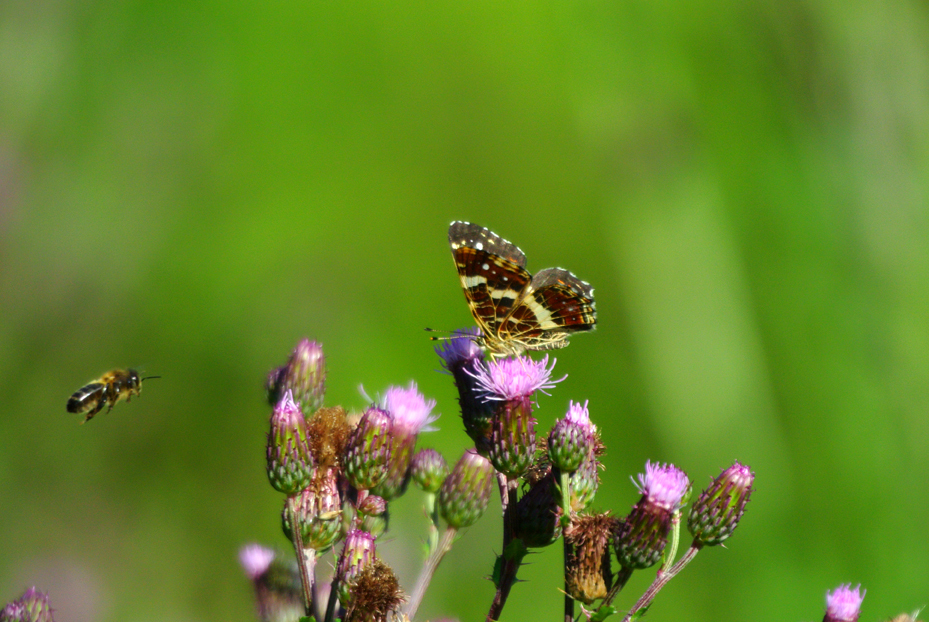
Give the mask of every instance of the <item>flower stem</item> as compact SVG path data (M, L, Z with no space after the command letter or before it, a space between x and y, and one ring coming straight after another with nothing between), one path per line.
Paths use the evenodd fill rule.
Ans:
M287 500L296 559L300 572L305 608L305 615L311 615L313 581L316 556L315 550L304 549L302 538L301 528L297 521L295 496L289 496Z
M515 519L517 499L518 479L507 479L505 486L501 486L501 496L505 492L504 504L505 509L503 519L503 552L498 560L499 570L497 581L497 591L487 616L487 622L493 622L498 619L507 600L511 587L516 581L517 572L527 551L522 542L515 539Z
M630 622L640 616L639 612L644 613L644 610L648 608L659 591L694 558L701 548L700 544L694 543L676 564L668 570L656 578L652 584L629 611L622 622Z
M456 529L448 527L444 533L440 543L431 552L425 563L412 593L406 613L409 619L413 619L429 584L439 564L445 555L451 548L457 533Z

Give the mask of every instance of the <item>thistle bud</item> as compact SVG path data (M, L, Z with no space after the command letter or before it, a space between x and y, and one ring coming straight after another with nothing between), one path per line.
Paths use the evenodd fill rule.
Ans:
M465 431L474 442L480 454L486 455L490 436L491 421L494 409L492 404L485 399L484 392L478 384L474 376L475 371L484 361L484 353L475 341L481 332L476 328L456 330L451 339L441 341L435 350L441 359L443 368L452 375L459 393L459 404Z
M328 550L337 540L341 533L341 497L335 472L331 470L318 470L312 480L297 497L295 509L297 522L300 527L301 540L304 547L321 552ZM285 501L282 517L283 530L288 540L293 541L293 531L288 503Z
M571 597L587 605L606 596L612 585L610 550L609 546L611 534L616 525L616 520L608 513L574 517L565 533L569 545L566 563L566 588Z
M555 423L548 437L549 456L554 467L565 473L572 473L578 469L585 458L593 452L596 445L596 436L597 430L590 420L587 408L587 401L582 405L571 401L567 415Z
M268 401L274 406L289 389L293 394L293 398L305 413L313 413L322 406L325 390L325 381L326 377L325 362L321 345L314 341L303 339L298 344L285 365L270 372L267 383Z
M299 618L304 612L302 590L296 562L283 559L272 550L257 544L251 544L242 548L239 555L240 562L254 588L259 618L262 622L282 622Z
M747 466L737 463L724 470L700 496L692 508L688 518L688 528L696 543L709 546L717 545L723 542L732 534L743 514L751 495L754 475Z
M494 477L493 467L487 459L482 457L474 449L468 449L458 461L442 485L438 497L438 508L441 515L451 528L460 529L470 526L478 520L486 509L493 489Z
M0 612L0 622L53 622L52 610L49 604L47 595L31 587L24 592L20 599L10 602Z
M303 414L292 398L292 394L288 390L275 407L270 421L271 429L268 436L267 451L267 473L272 487L285 494L292 495L300 491L309 483L312 473L313 463L306 432L306 424Z
M486 399L497 402L491 425L491 436L488 455L495 469L512 479L519 477L531 466L536 447L535 420L532 416L532 396L536 391L554 387L556 381L551 381L551 375L555 362L548 368L548 356L537 362L527 357L521 356L516 358L490 362L475 369L474 376L478 386L487 393Z
M376 560L375 539L371 534L357 529L349 530L345 539L344 546L336 567L336 574L339 584L339 598L344 607L352 603L351 588L355 580L364 568Z
M516 536L529 548L540 548L548 546L556 541L561 534L561 523L559 519L562 512L556 492L555 474L549 470L548 474L531 486L527 492L517 502L515 513L514 530Z
M419 451L413 458L411 462L411 476L414 483L426 493L437 493L449 472L448 466L444 457L436 450L427 448Z
M661 465L648 462L646 466L646 473L639 475L639 489L642 494L640 501L634 506L632 511L618 527L614 537L617 559L622 566L639 569L646 568L658 562L666 545L673 513L679 510L684 496L689 491L690 483L685 473L673 465Z
M583 460L578 469L570 475L570 488L571 492L570 507L571 511L575 513L580 512L587 508L594 498L600 482L599 473L600 461L592 454Z
M352 599L351 605L346 612L344 622L387 622L397 611L404 599L397 577L390 567L380 559L375 559L372 563L365 566L355 579L351 587Z
M389 415L385 411L372 406L364 414L348 440L343 461L345 475L349 482L358 490L370 490L386 479L391 450L390 427L391 423Z
M357 508L358 513L365 516L378 516L384 513L387 509L387 502L381 497L372 494L365 497Z
M860 590L860 583L853 591L850 583L841 585L833 591L826 594L827 607L823 622L857 622L859 618L861 605L866 593Z
M383 400L382 408L390 415L391 421L390 435L391 439L391 454L386 478L372 491L389 501L399 496L405 491L409 481L410 473L409 468L418 434L437 418L431 412L435 405L435 400L427 400L418 391L415 383L411 382L409 388L391 387L387 390Z

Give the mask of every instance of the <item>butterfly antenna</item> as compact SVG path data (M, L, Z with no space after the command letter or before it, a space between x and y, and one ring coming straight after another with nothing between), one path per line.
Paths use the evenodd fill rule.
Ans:
M145 380L152 379L156 379L163 378L160 376L149 376L140 379L140 382Z

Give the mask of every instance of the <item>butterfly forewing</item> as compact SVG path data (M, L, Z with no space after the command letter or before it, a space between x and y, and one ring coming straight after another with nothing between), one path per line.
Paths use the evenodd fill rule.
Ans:
M518 354L525 350L543 350L565 347L569 333L594 329L596 322L596 314L592 287L565 270L557 268L544 269L533 277L525 269L525 256L519 248L485 228L465 222L453 222L449 230L449 240L464 292L474 317L483 334L481 344L494 355Z

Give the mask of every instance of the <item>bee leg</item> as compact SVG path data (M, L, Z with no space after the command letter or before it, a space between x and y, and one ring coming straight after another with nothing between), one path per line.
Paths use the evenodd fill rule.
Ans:
M83 424L90 420L96 414L101 410L104 404L103 399L95 405L85 416L85 420L81 422Z

